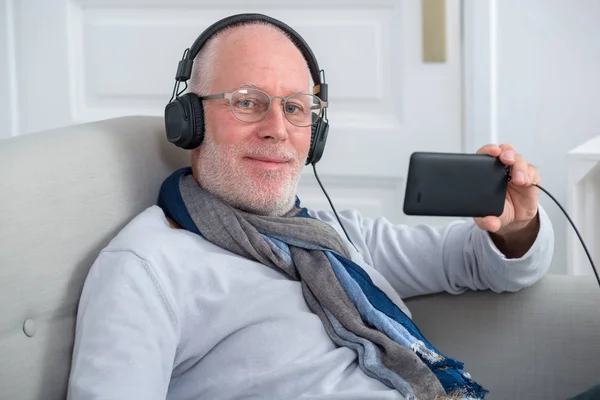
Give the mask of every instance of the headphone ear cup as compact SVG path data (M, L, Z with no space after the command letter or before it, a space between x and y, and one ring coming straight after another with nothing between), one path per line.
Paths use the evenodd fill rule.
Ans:
M193 93L188 93L175 99L165 107L165 127L167 138L170 142L182 148L191 150L199 146L204 138L204 118L203 107L201 101L197 95Z
M328 133L328 123L326 122L316 114L313 114L312 119L313 119L313 123L311 127L311 142L309 152L307 158L306 165L312 164L316 164L320 160L323 155Z

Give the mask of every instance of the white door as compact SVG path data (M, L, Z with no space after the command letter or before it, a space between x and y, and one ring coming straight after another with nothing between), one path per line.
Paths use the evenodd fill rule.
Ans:
M448 0L446 6L446 30L447 62L425 63L422 56L422 2L417 0L307 0L301 2L276 0L222 0L218 1L180 0L0 0L4 7L1 16L6 21L1 50L8 55L1 68L7 73L0 86L7 89L0 94L3 103L10 103L10 108L0 114L3 136L27 133L69 124L131 114L161 115L170 97L177 63L183 52L208 25L227 15L243 12L261 12L282 20L296 29L312 47L329 84L329 107L330 132L325 154L318 166L321 178L338 209L354 207L371 216L385 215L394 221L414 223L428 220L423 218L408 219L401 212L409 154L415 150L462 151L461 99L460 0ZM329 208L308 167L301 183L300 197L307 207Z

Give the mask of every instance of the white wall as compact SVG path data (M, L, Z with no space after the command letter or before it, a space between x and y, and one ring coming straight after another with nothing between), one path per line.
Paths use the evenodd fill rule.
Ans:
M538 165L546 188L566 207L567 197L567 171L566 152L586 140L600 134L600 0L530 0L526 1L503 0L498 2L498 39L498 133L501 140L515 143L520 151L528 155L534 165ZM563 214L545 195L542 200L551 217L556 228L556 253L553 271L566 272L566 231L571 228Z
M567 152L588 139L600 135L600 0L488 0L466 0L467 12L466 21L467 47L473 53L468 55L467 79L468 99L467 124L475 139L470 143L471 147L486 141L514 144L519 152L540 170L544 186L566 207L567 199ZM566 273L566 231L571 228L563 214L553 202L542 193L541 202L551 217L556 233L556 248L551 272Z

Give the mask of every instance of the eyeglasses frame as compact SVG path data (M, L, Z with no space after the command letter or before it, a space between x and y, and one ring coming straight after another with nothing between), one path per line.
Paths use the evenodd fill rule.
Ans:
M282 100L281 105L285 117L292 125L299 127L307 127L313 125L313 121L308 125L300 126L289 120L287 114L283 108L288 99L296 95L303 94L316 97L320 101L318 108L311 107L311 110L318 109L320 110L319 114L322 114L324 110L328 107L328 102L321 99L314 94L303 92L294 93L288 96L272 96L264 91L256 88L240 88L233 92L229 92L199 96L199 99L203 100L218 99L227 99L228 101L230 110L235 118L241 122L248 123L248 124L257 123L263 120L270 112L274 99L278 98ZM267 109L262 118L258 120L249 122L250 121L244 121L237 117L236 113L233 110L232 100L233 94L234 94L242 90L254 90L263 93L269 100L269 104Z

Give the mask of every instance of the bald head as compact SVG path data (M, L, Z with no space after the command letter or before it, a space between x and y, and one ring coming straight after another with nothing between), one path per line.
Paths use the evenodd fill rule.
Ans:
M226 28L212 37L200 51L194 60L194 65L190 82L190 90L199 95L214 93L214 81L224 72L243 69L245 64L253 62L259 58L272 60L271 64L279 66L277 58L290 57L307 73L308 84L303 87L302 91L310 90L313 84L307 64L301 53L296 47L286 33L277 27L263 22L254 22L245 25Z

